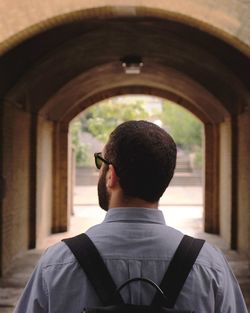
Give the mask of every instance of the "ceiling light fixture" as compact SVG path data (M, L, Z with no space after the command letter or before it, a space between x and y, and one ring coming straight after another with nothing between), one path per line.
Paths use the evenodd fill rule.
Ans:
M123 69L124 67L124 72L127 74L139 74L141 73L141 69L143 66L144 65L142 61L142 57L137 55L129 55L122 58L121 59Z

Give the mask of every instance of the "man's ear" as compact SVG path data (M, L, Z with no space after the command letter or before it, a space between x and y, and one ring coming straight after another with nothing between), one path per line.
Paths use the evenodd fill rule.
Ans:
M106 180L106 184L107 188L112 188L116 187L119 180L119 179L116 173L114 166L111 164L109 165L109 169L107 173Z

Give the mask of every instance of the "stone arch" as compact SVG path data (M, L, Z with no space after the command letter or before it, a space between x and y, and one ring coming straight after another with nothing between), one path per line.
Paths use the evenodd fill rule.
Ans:
M212 25L213 17L210 23L186 7L186 11L171 11L166 8L149 8L145 1L145 6L115 7L111 6L99 7L87 11L83 10L56 17L18 34L3 43L0 48L1 54L0 63L1 73L5 74L0 76L1 118L1 130L0 143L3 148L0 158L1 173L4 189L0 207L3 227L0 237L0 244L4 257L1 261L1 268L5 268L14 256L29 247L34 247L37 232L34 221L43 217L36 204L42 203L43 209L47 206L52 207L52 202L46 202L42 194L45 190L51 199L52 190L55 192L55 211L52 217L52 231L64 231L67 226L67 211L64 204L67 203L67 182L63 185L57 182L67 180L67 166L62 170L65 159L60 157L67 154L67 129L69 120L76 114L77 110L92 103L98 97L134 89L161 94L168 98L173 97L185 105L205 122L208 141L207 150L212 159L207 162L208 192L209 204L212 209L209 219L207 231L218 232L219 215L219 204L225 204L218 196L226 197L229 193L230 198L224 207L237 218L239 206L245 213L249 200L239 201L239 190L246 190L246 182L238 183L238 167L239 159L237 153L233 153L233 147L241 147L247 139L244 135L248 122L249 93L248 86L249 50L247 38L235 35L236 30ZM132 53L142 54L145 65L141 76L135 77L126 77L121 71L120 57ZM17 190L22 189L25 195L21 202L25 214L16 218L18 234L13 233L13 223L9 232L8 223L13 216L6 216L9 207L13 207L18 212L19 195L14 197L10 190L11 185ZM232 229L226 230L225 235L227 240L237 247L239 230L236 218L232 224ZM2 242L14 241L25 231L24 240L7 251ZM23 142L25 149L20 149L21 163L14 150L15 144ZM77 96L71 103L73 109L69 108L65 102L71 96ZM45 174L49 166L47 185L39 178ZM226 157L220 151L225 138ZM244 122L242 127L238 122L238 115L243 115ZM245 251L250 248L241 240L240 247ZM223 182L226 171L231 173L227 183ZM23 174L15 171L21 166L26 180L22 182ZM89 90L85 94L73 93L80 89ZM248 164L247 159L241 156L241 163ZM27 227L25 230L20 225L24 219ZM49 148L49 161L45 155ZM231 215L227 214L230 223L232 222ZM249 175L244 178L249 182ZM245 221L244 228L249 226ZM225 167L220 166L221 161Z

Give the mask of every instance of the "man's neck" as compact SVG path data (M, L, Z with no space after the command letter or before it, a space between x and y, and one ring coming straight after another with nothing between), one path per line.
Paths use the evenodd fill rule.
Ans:
M160 202L149 202L139 198L131 198L125 197L127 198L119 199L113 199L116 201L110 201L110 208L127 207L146 208L153 208L158 209L159 203Z

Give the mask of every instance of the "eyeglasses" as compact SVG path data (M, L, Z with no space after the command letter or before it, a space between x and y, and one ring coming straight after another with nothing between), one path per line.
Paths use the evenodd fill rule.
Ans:
M94 153L95 160L95 164L97 169L100 169L102 165L102 163L108 164L108 165L112 163L108 161L103 158L101 152L97 152L99 153Z

